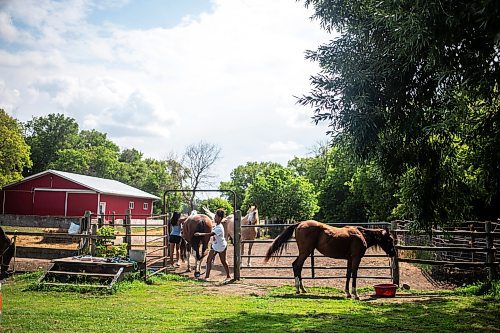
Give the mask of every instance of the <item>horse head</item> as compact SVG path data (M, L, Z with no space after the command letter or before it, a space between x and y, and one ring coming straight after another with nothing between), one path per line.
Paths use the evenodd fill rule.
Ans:
M8 238L3 229L0 226L0 261L1 259L0 265L1 269L0 270L0 279L5 279L12 274L8 272L9 264L14 254L15 246L12 241L12 240Z
M388 256L392 257L396 256L395 242L387 227L383 229L381 229L381 233L377 240L378 240L378 244L384 251Z
M361 227L356 227L363 235L367 243L367 247L376 246L381 248L388 256L392 257L396 256L395 242L389 231L390 230L386 227L383 229L368 229Z
M259 224L260 223L259 218L258 210L256 206L254 205L252 205L247 212L247 214L244 219L246 219L246 224L251 225Z

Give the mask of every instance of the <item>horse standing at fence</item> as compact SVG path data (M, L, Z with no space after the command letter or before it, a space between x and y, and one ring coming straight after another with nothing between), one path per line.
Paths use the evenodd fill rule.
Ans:
M2 227L0 227L0 257L1 261L0 266L1 267L0 272L0 280L8 277L12 274L8 270L10 262L14 254L15 249L15 245L7 236L4 231Z
M241 225L256 225L260 223L258 211L257 207L254 205L252 205L247 212L247 214L242 218ZM229 215L223 223L223 225L225 224L226 239L230 238L234 241L234 215ZM255 240L257 235L257 227L241 227L241 240ZM253 243L249 243L248 252L248 256L250 256L252 251ZM241 254L244 255L244 243L241 243ZM248 257L247 262L247 266L250 266L250 257Z
M206 215L200 214L189 215L184 221L181 221L182 227L182 238L186 241L187 263L187 271L191 271L190 262L190 255L191 251L195 251L195 277L200 277L201 260L207 255L208 244L210 240L210 236L194 236L195 232L205 233L209 233L212 231L213 221ZM202 248L200 252L200 244Z
M337 259L343 259L347 260L347 268L345 290L346 298L351 298L349 291L349 281L352 276L352 293L355 299L359 299L356 289L356 282L358 269L362 258L365 254L367 249L373 246L379 246L384 250L386 254L393 257L397 254L394 245L394 241L387 228L385 229L367 229L359 227L352 227L348 226L340 228L336 228L313 220L309 220L294 224L288 227L274 240L267 252L265 260L267 262L272 257L279 257L295 230L295 239L300 253L292 265L295 279L295 285L297 294L307 292L303 286L301 274L304 262L312 253L316 249L325 256Z

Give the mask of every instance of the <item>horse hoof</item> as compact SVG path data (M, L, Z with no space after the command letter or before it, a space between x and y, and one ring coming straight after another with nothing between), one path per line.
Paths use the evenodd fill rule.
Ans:
M345 297L346 299L350 299L352 296L350 294L346 294Z
M194 275L195 278L199 278L201 276L200 272L195 272Z
M355 296L354 299L355 300L360 300L359 296Z

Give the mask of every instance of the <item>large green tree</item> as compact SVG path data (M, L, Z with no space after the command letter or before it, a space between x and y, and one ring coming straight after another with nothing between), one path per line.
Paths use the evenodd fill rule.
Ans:
M119 147L114 143L108 139L106 134L93 130L82 130L76 138L73 146L69 148L64 148L57 151L55 159L48 164L48 167L63 171L72 172L103 178L116 179L120 169L119 162Z
M260 215L275 218L279 221L293 220L298 221L312 218L318 210L317 192L313 185L305 177L295 175L293 171L280 165L277 165L270 168L265 172L258 174L252 184L248 187L243 204L244 207L248 207L255 203L259 209Z
M49 168L49 164L57 160L59 151L65 149L70 149L74 148L78 140L79 129L78 125L74 119L60 114L49 114L48 116L42 117L34 117L25 124L25 135L26 143L31 147L31 160L34 162L32 168L25 168L24 175L29 175L44 171Z
M481 154L475 159L475 168L483 170L484 186L492 191L489 201L484 203L492 213L499 214L498 198L500 161L489 156L498 156L500 148L498 94L500 75L499 37L500 33L500 3L495 0L474 1L456 0L400 1L376 1L306 0L305 4L314 8L314 16L325 30L341 32L339 37L308 53L306 57L321 64L321 72L312 78L312 92L299 99L300 103L314 107L315 121L326 121L330 123L334 140L347 142L359 157L375 160L389 179L403 177L406 184L410 184L409 172L418 178L413 185L412 203L405 212L425 228L443 222L450 218L465 216L466 212L456 200L462 193L454 192L463 188L456 182L468 169L456 170L459 165L457 145L482 145ZM470 111L477 102L481 104L481 112ZM463 121L474 120L469 126Z
M237 167L231 171L230 177L230 181L225 182L221 182L219 186L220 189L231 190L235 191L236 195L236 205L239 207L236 209L244 210L243 203L247 189L255 181L257 174L265 172L271 168L278 167L280 164L269 162L248 162L244 165L237 166ZM233 199L231 195L224 193L223 195L226 199L231 200Z
M0 188L5 185L16 181L23 178L22 173L23 169L31 167L32 163L30 159L30 148L26 143L22 134L21 126L15 119L10 116L2 109L0 109Z

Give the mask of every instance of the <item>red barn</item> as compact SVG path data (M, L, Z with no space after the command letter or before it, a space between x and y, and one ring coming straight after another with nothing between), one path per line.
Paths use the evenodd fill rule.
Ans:
M15 183L3 187L1 196L2 208L2 214L82 217L87 210L94 213L107 214L126 214L127 208L131 210L132 218L140 218L139 215L152 214L153 202L160 199L158 197L117 181L53 170L48 170L23 179Z

